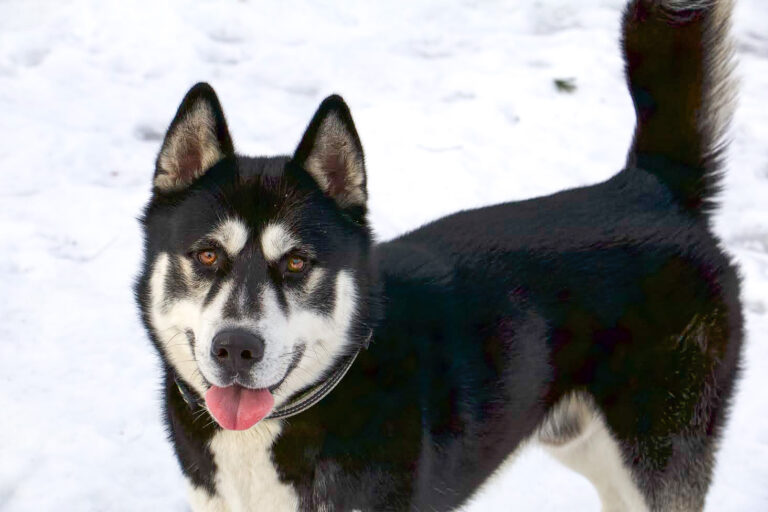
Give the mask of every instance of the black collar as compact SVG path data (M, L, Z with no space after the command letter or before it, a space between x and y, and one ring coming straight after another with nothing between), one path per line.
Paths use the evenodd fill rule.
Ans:
M199 407L206 407L203 398L198 398L195 394L181 378L174 372L174 380L177 387L182 397L189 407L193 410Z
M325 380L320 382L289 402L274 410L264 419L282 419L297 415L315 405L331 392L339 383L347 373L362 349L367 349L371 340L373 331L371 330L365 340L351 355L347 356L344 362ZM182 397L191 410L206 407L204 399L198 397L178 375L174 374L175 383Z

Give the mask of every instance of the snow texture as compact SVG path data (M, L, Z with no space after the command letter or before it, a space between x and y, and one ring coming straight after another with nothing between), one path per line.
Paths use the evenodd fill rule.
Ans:
M342 93L351 107L366 151L373 225L382 240L455 210L545 194L606 179L622 166L633 128L633 111L623 80L618 38L622 0L413 1L361 2L150 1L116 2L77 0L57 2L11 0L0 2L0 287L0 509L7 511L72 510L186 510L184 483L160 422L158 362L140 324L130 289L141 258L141 235L136 219L148 198L154 161L164 131L187 88L199 80L209 81L220 94L238 151L258 155L291 152L318 103L329 93ZM738 0L735 27L741 85L726 183L715 228L742 268L748 332L743 374L722 444L707 511L768 511L768 344L768 108L768 1ZM599 510L597 495L585 479L562 467L532 445L514 463L500 470L466 510Z

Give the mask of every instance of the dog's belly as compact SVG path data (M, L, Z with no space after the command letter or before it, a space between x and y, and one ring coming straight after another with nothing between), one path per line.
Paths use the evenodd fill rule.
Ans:
M216 465L215 485L218 497L226 505L226 509L232 512L260 510L285 511L297 510L299 501L293 487L282 482L279 478L271 456L271 447L280 430L279 425L272 425L276 421L267 421L249 430L243 431L232 431L222 430L215 434L211 441L210 446Z

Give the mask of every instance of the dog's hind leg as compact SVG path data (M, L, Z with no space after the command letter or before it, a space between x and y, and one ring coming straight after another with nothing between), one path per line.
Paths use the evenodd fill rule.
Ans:
M595 408L590 397L583 393L575 393L566 397L559 402L539 429L538 437L548 452L566 466L583 475L594 485L602 503L602 512L647 512L649 508L636 482L623 457L621 448L610 432L603 418Z
M621 439L615 435L589 394L575 393L565 397L555 406L540 427L537 434L547 451L566 466L584 475L595 487L603 504L603 511L663 511L686 512L703 510L714 461L717 436L709 432L706 425L690 425L678 432L662 436L635 435L630 439ZM714 408L713 397L704 392L700 408ZM711 410L704 417L715 416L723 412Z

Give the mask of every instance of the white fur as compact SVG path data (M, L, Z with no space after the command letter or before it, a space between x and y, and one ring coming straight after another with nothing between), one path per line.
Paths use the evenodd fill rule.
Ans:
M243 248L247 241L249 232L247 227L243 221L235 218L228 218L217 227L215 231L211 234L211 238L217 241L223 247L230 257L236 256Z
M267 261L274 262L280 260L285 253L299 246L299 242L297 238L286 229L282 224L271 223L266 226L261 235L261 243L263 255Z
M266 420L245 431L231 431L223 430L216 433L210 443L217 469L215 481L216 491L221 500L210 500L206 505L210 504L209 508L202 508L194 510L219 511L220 503L226 503L226 509L232 512L263 511L290 511L298 509L298 496L291 486L280 481L276 468L272 461L270 449L281 430L280 420Z
M238 306L240 311L242 312L246 310L248 306L250 299L247 292L246 287L242 286L239 289L237 300Z
M649 509L622 457L617 443L609 431L602 416L592 407L592 401L579 395L575 395L566 399L567 403L555 410L555 414L563 413L577 418L582 427L581 432L573 438L561 444L543 443L548 452L566 466L583 475L595 486L602 503L602 512L647 512Z
M193 512L230 512L230 509L227 505L222 496L216 494L211 496L206 489L192 485L188 480L188 501Z
M326 273L325 269L321 268L312 268L310 272L306 279L304 286L304 293L306 296L310 296L314 290L315 290L322 280Z

